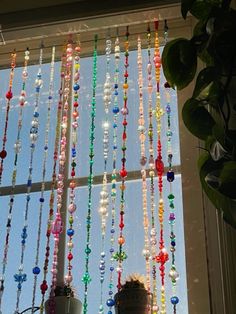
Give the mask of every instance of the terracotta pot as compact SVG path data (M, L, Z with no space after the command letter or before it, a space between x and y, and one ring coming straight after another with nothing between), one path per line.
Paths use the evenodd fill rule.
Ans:
M131 289L124 289L118 292L115 296L115 313L118 314L148 314L150 313L149 309L151 305L151 301L152 299L150 294L148 294L147 290L146 290L142 288L133 288Z
M81 314L82 312L82 305L81 301L73 297L68 298L67 296L57 296L55 297L56 309L56 314ZM48 314L49 314L49 301L48 299L45 303L45 313Z

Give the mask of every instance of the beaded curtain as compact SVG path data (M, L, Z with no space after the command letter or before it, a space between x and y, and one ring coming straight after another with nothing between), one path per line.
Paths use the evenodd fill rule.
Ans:
M23 64L17 64L17 53L11 53L10 70L3 70L8 76L5 98L0 99L1 105L0 127L2 142L0 175L2 186L10 186L10 197L1 196L0 205L4 212L0 233L2 241L2 266L0 284L0 311L5 314L9 298L16 301L9 313L19 314L27 307L32 314L34 309L44 313L44 302L49 298L49 310L51 314L55 313L55 299L58 282L58 252L62 233L66 233L67 241L64 287L63 293L69 297L76 295L82 301L84 313L114 314L114 297L129 273L141 272L146 278L147 289L153 296L153 308L149 308L149 313L177 313L179 308L187 308L187 297L180 298L177 284L179 265L183 261L181 279L185 285L183 234L182 243L179 247L175 229L175 219L182 221L182 214L175 211L176 203L181 204L180 178L174 174L173 166L179 164L177 111L174 92L161 74L161 55L159 43L159 33L163 34L167 42L168 26L161 30L157 22L151 27L147 27L146 36L136 36L136 51L129 51L130 32L128 26L125 34L112 38L109 33L104 43L104 57L97 54L97 44L99 37L95 34L93 57L79 59L84 43L69 41L61 53L61 62L55 62L55 47L52 48L51 64L44 64L43 47L40 48L38 65L30 66L30 49L26 50ZM61 213L63 209L63 193L68 188L67 226L63 224ZM139 169L140 174L137 181L129 181L129 174ZM25 201L16 192L18 183L22 185ZM88 189L81 187L80 178L87 178ZM33 193L35 182L40 182L39 192ZM91 297L95 286L97 291L97 300ZM136 226L131 221L134 205ZM98 174L100 182L94 186L94 179ZM34 293L26 298L28 288ZM67 179L67 162L69 166L69 183ZM137 201L131 200L137 194ZM74 287L80 288L74 293Z

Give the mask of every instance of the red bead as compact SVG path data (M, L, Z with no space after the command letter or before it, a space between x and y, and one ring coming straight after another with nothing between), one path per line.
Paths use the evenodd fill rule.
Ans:
M123 179L124 178L127 176L127 172L126 169L122 169L121 171L120 169L120 175Z
M44 280L40 287L43 295L44 293L45 295L46 290L47 292L48 287L47 282Z
M163 161L159 158L158 157L155 161L155 164L156 170L158 173L158 175L162 175L164 172L164 165Z
M73 258L73 255L74 254L70 253L67 255L67 258L70 262Z
M76 106L77 108L79 104L77 103L79 102L74 102L73 106L76 108Z
M126 132L123 132L122 139L124 140L128 139L127 138Z
M73 169L71 172L71 176L74 177L75 175L75 171Z
M13 93L9 90L6 94L6 98L9 100L13 97Z
M122 230L124 227L124 223L120 223L119 226Z
M123 126L127 126L127 124L128 124L126 120L123 121Z
M6 150L2 150L0 153L0 157L1 159L5 159L7 155L7 154Z

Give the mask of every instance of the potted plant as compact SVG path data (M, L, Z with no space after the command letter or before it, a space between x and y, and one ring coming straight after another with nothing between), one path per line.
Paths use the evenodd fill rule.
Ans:
M149 309L151 308L151 294L147 290L145 286L145 282L144 277L138 274L133 274L128 277L125 282L115 296L115 314L146 314L150 313Z
M196 78L195 84L191 98L187 100L183 107L182 116L184 122L189 131L203 142L201 154L198 161L200 179L203 189L216 208L222 211L225 221L236 229L236 42L235 38L236 28L236 12L230 0L181 0L182 15L185 19L189 11L197 20L191 39L178 38L171 41L165 46L162 57L163 68L165 76L170 86L181 90ZM199 61L205 65L196 77Z
M50 313L50 302L55 302L55 313L58 314L81 314L82 312L82 304L80 300L75 297L75 291L69 287L65 285L63 286L57 286L55 290L55 296L51 301L50 297L45 303L45 313L48 314Z

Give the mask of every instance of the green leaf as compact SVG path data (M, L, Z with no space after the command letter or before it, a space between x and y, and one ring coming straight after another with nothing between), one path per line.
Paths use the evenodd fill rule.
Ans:
M217 209L222 211L224 215L223 215L226 222L236 229L236 200L232 199L216 188L214 188L212 184L209 184L206 179L209 174L219 172L223 167L223 163L219 163L213 162L208 153L203 153L199 158L198 163L200 179L203 189L210 200Z
M200 20L207 20L213 8L214 7L219 5L218 1L196 0L198 1L194 1L193 5L191 6L190 13L195 17Z
M197 66L197 57L195 47L192 42L188 40L183 38L179 38L169 42L165 47L162 56L162 61L164 74L167 80L172 87L176 87L180 90L187 86L193 79L195 75Z
M212 135L212 129L215 124L214 120L206 108L201 105L201 102L193 98L189 98L191 99L187 100L183 107L182 114L183 120L186 126L191 133L200 139L205 140L207 139L207 137Z
M193 93L193 98L206 98L207 95L209 90L210 84L214 81L216 74L215 68L213 67L207 67L200 71L200 72L198 75Z
M222 170L220 174L220 180L221 184L219 189L221 193L223 193L227 196L231 198L236 200L236 161L227 161L229 162L225 162Z
M182 0L181 3L181 12L184 19L186 19L186 18L188 11L190 11L191 8L193 4L196 0Z

